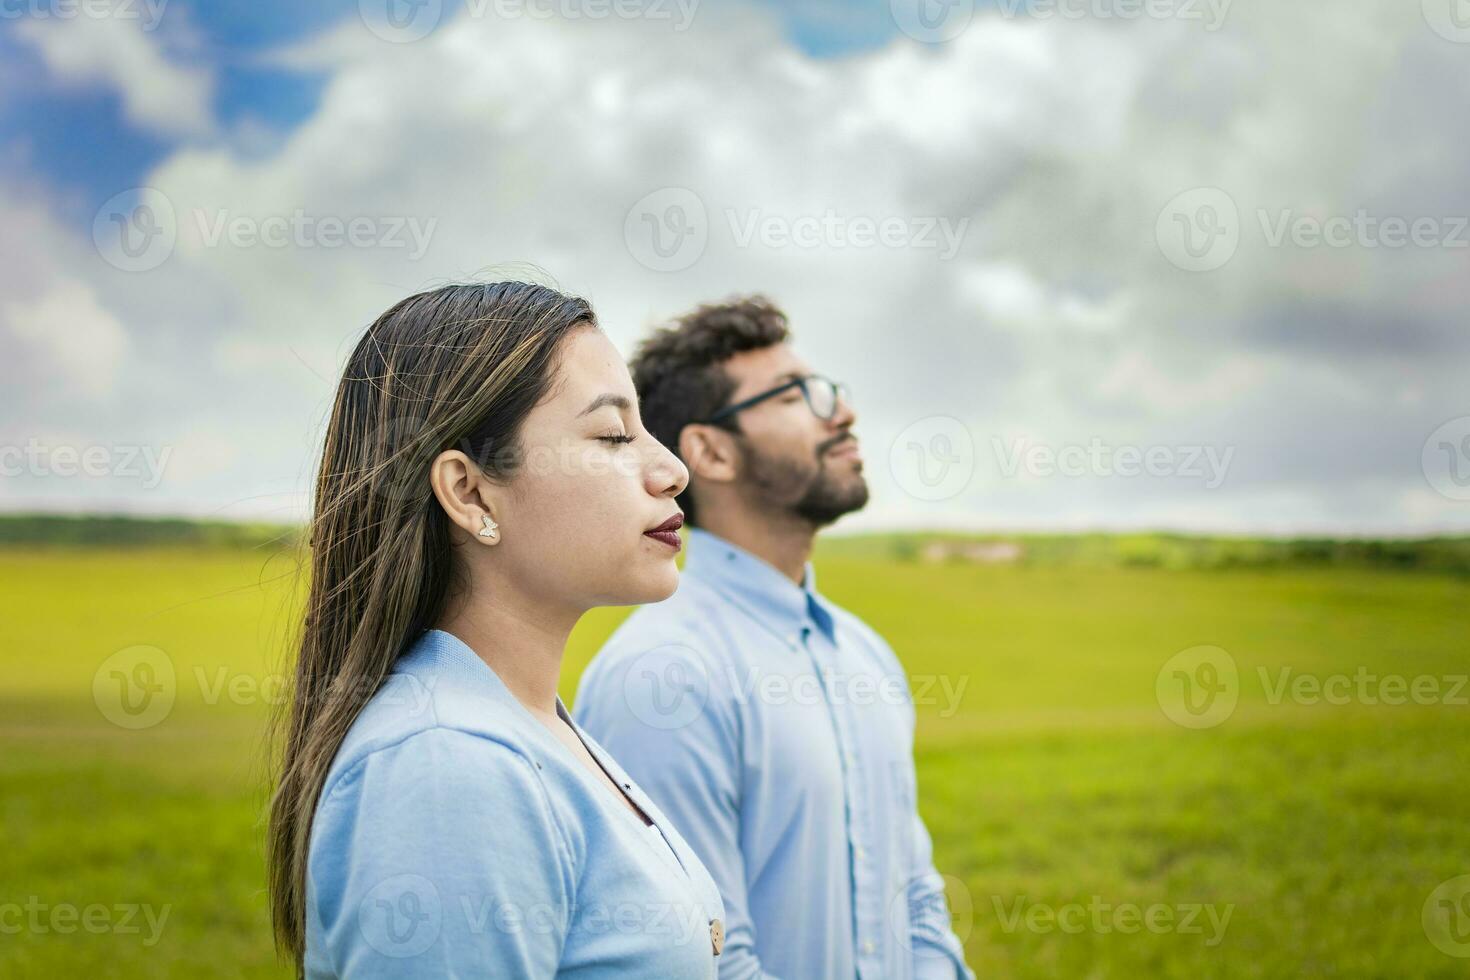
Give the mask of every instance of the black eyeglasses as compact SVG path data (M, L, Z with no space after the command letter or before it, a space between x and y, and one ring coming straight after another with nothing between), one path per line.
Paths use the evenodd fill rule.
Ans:
M829 420L836 414L839 401L850 400L850 392L846 385L819 375L812 374L794 379L719 410L705 420L703 424L713 424L795 387L799 387L811 411L820 419Z

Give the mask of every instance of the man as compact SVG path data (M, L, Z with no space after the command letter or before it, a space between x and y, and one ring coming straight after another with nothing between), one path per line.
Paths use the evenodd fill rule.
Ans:
M582 678L573 714L662 808L703 860L721 889L726 915L720 978L778 977L787 980L969 978L932 860L930 837L916 809L913 757L914 710L902 668L888 645L864 623L817 593L810 556L817 531L865 505L868 496L850 408L839 385L812 373L790 346L786 317L768 301L755 297L699 308L643 342L631 366L645 427L684 461L691 478L679 501L691 530L681 585L671 599L636 610L600 651Z

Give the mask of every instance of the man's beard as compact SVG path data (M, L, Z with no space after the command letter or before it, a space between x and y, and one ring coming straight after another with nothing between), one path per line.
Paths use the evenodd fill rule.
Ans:
M826 452L847 439L843 437L822 444L818 449L814 473L811 467L797 461L761 454L747 442L744 448L751 481L765 502L777 502L791 513L817 527L829 525L846 514L861 509L868 502L869 492L866 482L858 471L844 479L834 475L826 464ZM804 486L794 501L786 503Z

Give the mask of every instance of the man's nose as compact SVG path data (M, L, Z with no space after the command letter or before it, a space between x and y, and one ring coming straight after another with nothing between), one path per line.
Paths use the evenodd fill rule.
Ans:
M839 396L833 415L829 420L829 424L836 428L849 428L856 422L856 412L845 396Z

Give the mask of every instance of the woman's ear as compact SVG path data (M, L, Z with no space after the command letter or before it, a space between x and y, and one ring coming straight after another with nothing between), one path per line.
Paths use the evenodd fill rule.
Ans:
M494 545L501 541L500 516L497 500L499 490L467 455L458 450L446 450L436 457L430 466L430 480L433 493L451 522L482 543Z

